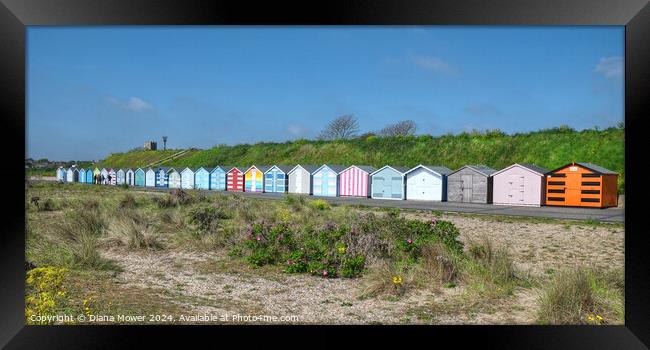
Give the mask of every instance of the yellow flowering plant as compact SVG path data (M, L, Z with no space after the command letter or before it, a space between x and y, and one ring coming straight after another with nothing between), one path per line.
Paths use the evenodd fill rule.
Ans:
M67 292L63 289L62 285L66 269L53 267L40 267L28 271L26 275L26 285L28 293L25 300L26 302L25 316L28 324L46 324L49 322L44 320L38 321L32 321L32 316L40 316L55 315L57 308L65 298Z

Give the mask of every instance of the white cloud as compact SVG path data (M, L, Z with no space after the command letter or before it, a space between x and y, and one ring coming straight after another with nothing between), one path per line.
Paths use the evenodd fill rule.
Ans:
M411 58L412 62L418 67L422 69L436 73L447 75L453 75L457 73L456 69L452 66L440 58L434 56L430 56L412 55Z
M291 135L295 137L304 136L309 130L303 126L298 124L289 124L287 128L287 130Z
M619 56L612 56L610 57L605 57L601 58L599 63L595 66L594 71L603 75L607 78L617 78L622 76L624 64L623 57Z
M153 109L153 106L142 99L137 97L130 97L127 101L123 102L113 97L107 97L106 100L111 103L124 109L133 111L138 112Z

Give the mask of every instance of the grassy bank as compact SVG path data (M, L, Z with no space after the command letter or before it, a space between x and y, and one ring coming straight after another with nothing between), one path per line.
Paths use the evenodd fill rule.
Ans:
M304 164L362 164L380 167L386 164L411 167L420 164L441 164L454 169L466 164L486 164L498 170L514 163L533 163L551 170L572 161L591 162L619 172L619 191L624 194L624 130L617 128L576 131L564 128L557 128L548 130L510 135L498 132L466 133L436 137L428 135L404 137L391 137L381 138L374 136L343 141L321 141L303 140L281 143L264 143L229 146L222 145L206 150L192 150L182 157L169 161L164 165L182 167L192 167L222 165L283 164L287 165ZM113 154L102 161L101 165L113 167L140 167L167 156L170 151L137 151Z

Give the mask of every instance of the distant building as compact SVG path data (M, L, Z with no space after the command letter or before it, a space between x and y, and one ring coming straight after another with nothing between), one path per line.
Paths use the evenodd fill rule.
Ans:
M147 150L157 150L157 142L151 141L146 141L144 144L144 149Z

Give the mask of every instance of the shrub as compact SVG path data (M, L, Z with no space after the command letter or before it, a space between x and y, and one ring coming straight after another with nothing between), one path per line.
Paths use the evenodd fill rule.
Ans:
M131 209L136 207L137 203L134 197L130 194L125 194L120 200L118 204L118 207L124 209Z
M152 201L158 208L163 209L169 208L173 207L177 205L177 203L174 198L171 195L167 194L163 196L156 196L152 197Z
M359 294L359 298L375 297L381 295L401 296L407 291L409 277L404 275L404 271L393 264L386 262L381 262L371 268L369 273L363 280L361 290Z
M443 243L428 243L422 246L422 268L424 273L443 284L452 282L457 278L461 268L459 262L459 257L449 252L448 248Z
M54 202L51 198L47 198L42 202L38 204L37 205L38 211L52 211L56 210L56 206Z
M121 216L111 222L108 229L108 236L105 241L110 244L115 244L121 246L126 246L132 249L149 249L154 250L161 249L163 246L159 235L153 226L142 217L138 216Z
M499 284L506 284L512 282L515 278L515 270L513 262L509 252L506 248L495 248L491 240L487 237L483 237L480 242L471 242L468 249L470 256L482 266L485 267L492 282Z
M73 266L100 270L105 269L113 269L116 267L106 259L102 258L98 250L98 239L105 233L106 223L99 211L93 210L84 210L77 212L73 212L67 215L59 222L54 223L52 227L59 244L70 257L69 263Z
M322 199L318 199L316 200L310 201L309 205L313 208L319 210L327 210L331 209L331 208L330 204L326 201Z
M357 277L361 276L365 266L365 257L362 255L357 255L353 256L344 258L341 264L341 276L349 278Z
M300 211L302 210L304 205L305 205L306 200L305 196L298 195L286 194L284 199L285 203L295 211Z
M290 252L286 257L286 266L284 271L288 273L303 273L308 271L307 260L303 252L298 250Z
M118 186L123 189L128 189L129 187L130 186L126 183L123 183Z
M67 291L62 286L66 269L62 268L50 267L38 267L28 271L25 278L26 286L25 314L27 324L49 324L48 320L36 321L32 320L32 316L53 316L60 307Z
M559 271L550 282L544 286L539 298L539 310L538 315L540 323L559 324L585 324L590 314L597 313L601 313L596 304L594 295L591 288L591 284L589 276L586 270L580 269Z
M207 205L196 207L190 210L188 214L188 223L193 224L199 233L206 233L212 231L212 229L218 225L218 219L230 219L232 216L225 211L216 207Z

